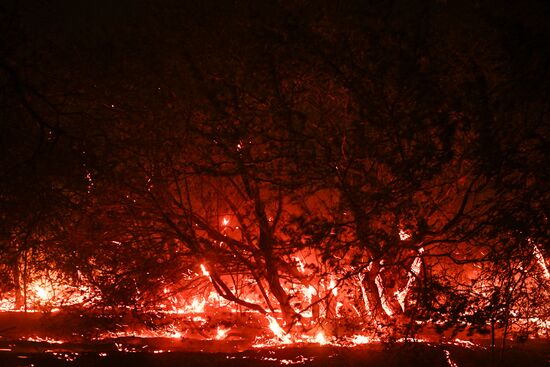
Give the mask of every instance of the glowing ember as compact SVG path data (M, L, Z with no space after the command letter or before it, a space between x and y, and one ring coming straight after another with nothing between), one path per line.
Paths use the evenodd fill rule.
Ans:
M447 362L449 366L450 367L458 367L458 365L452 360L450 356L450 352L448 350L444 350Z
M400 229L399 234L400 240L403 241L407 240L411 238L411 234L408 232L402 229Z
M224 217L222 221L222 223L225 228L226 225L227 227L230 221L227 217Z
M46 337L44 338L37 336L31 336L33 337L22 338L22 339L27 341L44 343L53 344L61 344L66 343L66 341L60 340L55 339Z

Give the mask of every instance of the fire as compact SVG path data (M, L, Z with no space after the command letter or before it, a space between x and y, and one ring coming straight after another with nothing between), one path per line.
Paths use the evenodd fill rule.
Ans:
M415 259L411 267L406 286L400 291L396 291L395 295L404 313L405 309L405 301L408 294L416 278L420 273L422 265L422 261L421 254L425 251L421 247L418 252L418 255Z
M351 338L351 343L355 345L367 344L372 342L372 339L364 335L354 335L352 339Z
M203 276L209 277L210 275L210 274L207 270L205 266L202 264L200 264L201 271Z
M539 265L541 268L544 275L545 279L550 280L550 271L547 266L543 255L538 247L534 244L533 243L533 248L535 256Z
M323 332L324 331L319 331L316 335L314 341L315 339L315 342L320 344L322 345L326 345L328 342Z
M222 219L222 223L224 227L228 226L228 225L230 221L227 217L225 217Z
M338 294L338 290L337 285L334 279L335 278L331 278L330 284L329 285L329 289L330 289L332 294L336 297Z
M50 298L50 294L49 293L44 287L40 286L36 286L35 288L35 292L38 298L39 298L44 301L46 301Z
M338 317L342 317L341 310L344 305L342 302L338 301L335 308L336 316Z
M381 276L382 275L378 274L375 279L375 283L377 287L381 303L381 305L386 314L391 317L394 314L392 309L387 300L384 292L384 288Z
M175 332L174 331L172 335L171 333L171 337L173 338L177 338L178 339L182 337L183 336L180 332L176 331Z
M407 240L411 238L411 234L408 232L402 229L400 229L399 234L400 240L403 241Z
M305 299L309 302L311 302L313 296L317 294L317 290L311 285L308 286L308 287L303 290L303 292Z
M224 329L218 326L217 331L215 338L217 340L221 340L226 338L227 334L230 330L231 329Z
M298 270L302 273L306 272L305 271L305 266L303 262L299 257L295 257L295 259L297 263Z
M200 301L199 299L195 298L194 298L189 306L186 311L189 313L203 313L204 311L206 301L204 300Z
M274 317L268 315L267 317L269 321L269 327L275 336L279 338L282 342L286 344L291 342L290 337L281 327L277 321Z

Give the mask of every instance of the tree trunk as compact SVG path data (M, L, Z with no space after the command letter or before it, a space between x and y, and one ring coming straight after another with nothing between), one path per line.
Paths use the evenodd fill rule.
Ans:
M494 362L495 352L495 320L492 319L491 322L491 357Z
M504 361L503 360L505 350L506 346L506 340L508 331L509 323L509 317L507 316L505 320L505 323L502 338L500 354L500 362Z
M22 308L25 304L26 303L23 294L23 288L21 285L21 276L19 266L19 261L15 260L12 266L12 270L14 285L15 298L15 302L14 306L16 310L18 310Z
M381 283L382 278L380 274L381 267L378 262L373 262L364 279L366 285L365 290L372 317L376 320L384 322L393 316L395 312L391 306L391 300L384 297L388 297L386 290Z

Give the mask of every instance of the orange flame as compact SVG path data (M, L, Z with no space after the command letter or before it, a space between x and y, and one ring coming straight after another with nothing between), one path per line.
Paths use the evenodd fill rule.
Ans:
M268 315L267 317L269 321L269 327L273 334L279 338L284 343L290 343L290 337L281 327L277 321L274 317Z
M216 340L220 340L225 339L226 336L230 329L224 329L218 326L217 331L215 338Z
M201 271L203 276L209 277L210 275L210 274L207 270L205 266L202 264L200 264Z
M314 341L322 345L326 345L328 342L323 332L324 331L319 331L316 335Z

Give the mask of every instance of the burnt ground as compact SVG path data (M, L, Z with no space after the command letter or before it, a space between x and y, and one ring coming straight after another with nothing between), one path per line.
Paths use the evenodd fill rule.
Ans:
M281 348L253 348L253 338L228 338L224 340L207 340L196 338L147 338L129 337L94 340L83 337L74 320L62 318L57 320L38 314L4 313L0 315L0 367L31 367L60 366L75 367L102 366L106 367L125 366L176 367L181 366L366 366L372 367L415 366L474 367L515 366L550 367L550 343L548 339L532 340L522 343L510 343L503 356L492 354L486 340L474 340L475 344L469 343L442 342L376 343L351 347L322 346L313 344L294 345Z
M102 366L106 367L127 366L175 367L180 366L284 366L288 365L307 366L367 366L371 367L416 366L466 367L489 366L550 366L550 350L547 343L537 344L507 350L502 361L498 357L492 358L489 350L478 348L471 349L461 346L422 343L386 345L374 344L349 348L313 345L273 349L265 348L232 353L194 352L175 351L169 352L132 350L126 352L111 350L102 352L96 351L83 351L76 345L62 345L54 346L50 349L44 349L46 343L23 343L13 342L6 349L4 344L0 353L0 366L25 366L29 367L62 366Z

